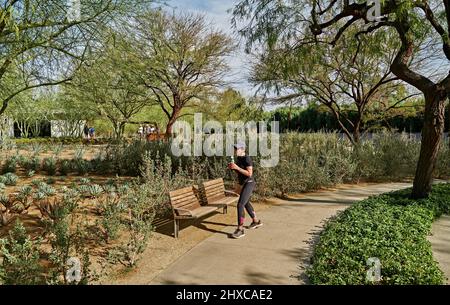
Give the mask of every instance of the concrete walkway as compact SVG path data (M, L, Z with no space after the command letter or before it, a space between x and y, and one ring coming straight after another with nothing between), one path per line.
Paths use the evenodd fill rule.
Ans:
M325 220L348 207L353 202L361 200L369 196L411 186L405 183L385 183L387 184L349 185L341 186L336 189L307 194L285 200L276 200L276 206L256 214L264 221L264 226L255 230L246 230L246 236L238 240L231 239L222 233L216 233L194 247L156 277L150 284L306 284L307 280L304 274L304 268L308 265L311 252L311 244L315 239ZM236 227L230 225L223 230L227 233L232 233Z
M450 245L450 216L444 215L433 223L432 230L432 235L427 238L431 242L433 253L433 257L439 264L440 269L443 271L447 279L447 284L450 284Z

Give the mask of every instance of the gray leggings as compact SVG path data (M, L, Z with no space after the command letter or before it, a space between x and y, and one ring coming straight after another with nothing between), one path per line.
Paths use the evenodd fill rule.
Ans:
M245 216L244 208L251 217L255 219L256 215L252 206L249 200L253 192L255 185L255 184L254 180L250 180L247 182L243 184L239 199L237 206L238 216L238 225L242 225L244 224Z

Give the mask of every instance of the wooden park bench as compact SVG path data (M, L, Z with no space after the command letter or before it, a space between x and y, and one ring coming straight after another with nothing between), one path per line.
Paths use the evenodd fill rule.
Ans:
M225 190L224 182L222 178L212 180L202 183L199 188L199 194L201 199L205 204L207 206L216 206L223 209L224 214L227 214L227 206L238 201L239 195L233 191Z
M219 206L202 206L199 200L194 192L194 188L192 187L188 187L169 192L170 202L173 211L174 221L174 234L175 238L178 238L179 228L180 230L179 222L183 219L196 219L216 211L219 209Z

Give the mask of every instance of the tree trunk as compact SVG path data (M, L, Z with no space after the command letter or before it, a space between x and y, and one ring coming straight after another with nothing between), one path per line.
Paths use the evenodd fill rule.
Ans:
M360 122L356 122L353 132L353 139L354 143L358 144L360 141Z
M116 140L120 140L123 136L124 135L125 125L127 123L121 122L117 122L113 124L114 126L114 130L115 138Z
M437 158L444 129L444 118L446 97L445 93L434 90L432 93L425 94L425 104L424 125L422 131L421 149L413 186L412 197L415 198L426 198L431 191L433 179L433 173Z
M174 109L170 118L166 126L166 132L165 134L167 138L170 138L172 135L172 128L174 124L178 118L180 111L180 109Z

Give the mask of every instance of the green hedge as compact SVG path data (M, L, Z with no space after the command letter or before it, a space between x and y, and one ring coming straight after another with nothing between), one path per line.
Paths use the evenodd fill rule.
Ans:
M104 138L98 138L91 140L75 137L58 137L60 138L52 137L45 137L41 138L21 138L13 139L14 143L19 146L24 146L34 144L62 144L66 145L77 144L108 144L110 141L110 139Z
M380 259L381 265L381 281L377 284L441 284L445 281L443 274L434 260L432 254L431 246L426 237L430 232L433 220L441 215L450 213L450 184L440 184L434 186L431 194L428 199L414 200L409 198L411 189L402 190L372 197L357 203L348 209L340 213L326 224L315 247L312 259L312 266L306 271L312 284L371 284L365 280L368 269L367 260L372 257Z

